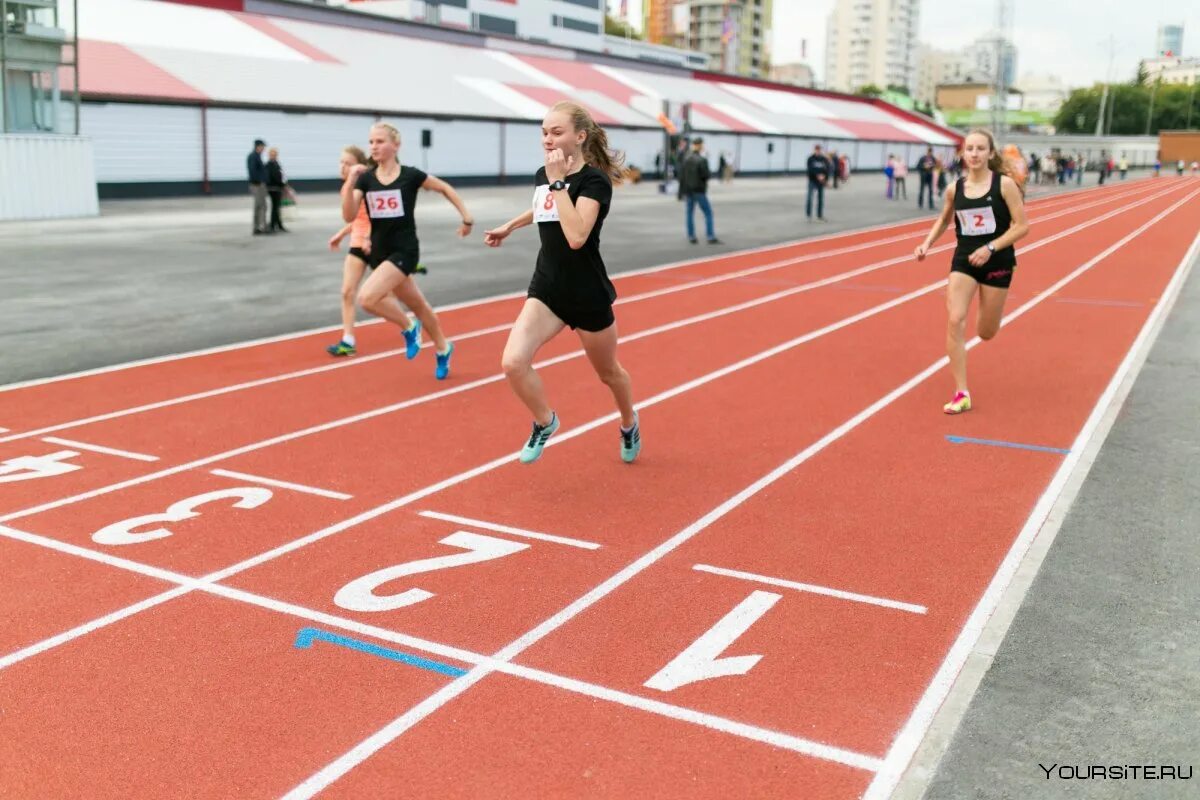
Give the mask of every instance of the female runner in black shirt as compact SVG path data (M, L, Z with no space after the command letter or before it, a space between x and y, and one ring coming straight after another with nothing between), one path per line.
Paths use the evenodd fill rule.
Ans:
M443 194L463 217L458 232L460 238L469 235L473 223L464 203L450 184L415 167L401 166L397 159L400 142L398 129L386 123L377 123L370 128L369 144L371 159L377 166L371 169L355 164L349 171L341 192L343 217L346 222L353 222L361 204L365 201L371 222L370 265L376 269L359 290L358 303L368 311L400 326L406 341L406 355L411 360L419 353L422 325L428 332L436 347L435 377L440 380L447 378L453 346L443 335L437 316L411 277L419 269L420 255L414 214L418 188L426 188ZM416 320L411 320L398 303L397 299L414 313Z
M952 260L947 293L948 321L946 347L956 391L951 401L943 406L944 413L956 414L971 410L972 404L967 384L965 335L967 315L972 297L979 295L977 334L983 341L992 339L1000 328L1004 305L1016 265L1014 244L1028 233L1029 227L1025 215L1022 192L1015 181L1003 171L1003 161L988 130L974 129L963 142L963 159L968 172L946 190L943 210L925 240L914 252L919 262L954 219L957 243Z
M513 390L534 415L532 432L519 457L524 464L537 460L550 437L559 429L560 420L548 404L540 377L531 366L539 349L568 325L575 330L598 377L611 389L621 416L621 458L628 463L636 458L642 446L637 414L634 410L630 377L617 360L618 334L611 305L617 296L599 252L600 233L611 204L613 179L619 178L623 157L608 148L607 136L584 107L563 100L550 109L543 122L542 137L546 166L537 171L532 209L485 234L485 244L497 248L512 231L537 222L542 243L526 301L509 335L501 365Z

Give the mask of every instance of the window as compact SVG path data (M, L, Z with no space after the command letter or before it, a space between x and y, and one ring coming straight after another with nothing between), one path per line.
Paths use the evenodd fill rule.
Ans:
M473 15L473 28L480 31L512 35L517 35L517 25L515 20L507 19L489 15L477 13Z
M56 127L57 73L48 71L41 72L19 69L10 67L4 71L3 92L4 125L0 125L0 130L5 129L11 132L33 132L37 131L52 132Z
M553 25L560 28L594 34L600 34L600 27L596 24L573 18L557 15L552 15L552 21Z

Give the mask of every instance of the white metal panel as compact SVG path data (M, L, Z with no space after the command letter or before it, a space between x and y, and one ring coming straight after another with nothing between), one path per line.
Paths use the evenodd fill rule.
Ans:
M610 146L624 153L626 166L635 166L644 173L654 171L655 157L662 149L664 137L662 131L621 129L614 128L607 131Z
M857 157L852 156L851 169L856 170L882 169L886 161L885 143L879 142L858 141L857 146Z
M198 107L118 103L87 103L81 104L81 134L88 136L94 143L96 179L102 182L199 181L203 178L201 111Z
M0 134L0 220L23 220L91 216L99 214L92 142L84 137L41 134Z
M545 158L542 149L540 124L507 123L504 146L505 158L505 171L510 181L519 185L523 182L532 185L533 176L539 167L543 166Z

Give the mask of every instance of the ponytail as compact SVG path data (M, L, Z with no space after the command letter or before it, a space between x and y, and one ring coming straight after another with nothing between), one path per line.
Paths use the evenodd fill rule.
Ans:
M559 101L550 110L554 112L566 112L570 117L575 130L586 132L586 137L583 147L583 152L586 162L606 173L615 184L622 180L624 160L624 154L610 148L606 132L594 120L590 113L583 107L571 101Z

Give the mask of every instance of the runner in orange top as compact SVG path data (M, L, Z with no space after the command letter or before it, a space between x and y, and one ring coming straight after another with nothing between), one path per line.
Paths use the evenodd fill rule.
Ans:
M1028 175L1028 166L1019 148L1014 144L1007 144L1003 150L1003 158L1008 169L1008 175L1015 181L1023 196L1025 193L1025 187Z
M364 202L359 206L358 213L354 221L346 225L329 240L330 249L336 252L346 234L350 234L350 250L344 261L341 301L343 332L341 341L326 348L329 354L336 357L356 355L356 341L354 333L355 315L354 302L358 286L369 263L371 222ZM351 168L356 165L368 165L369 161L363 150L352 145L344 148L340 161L340 175L344 181Z

